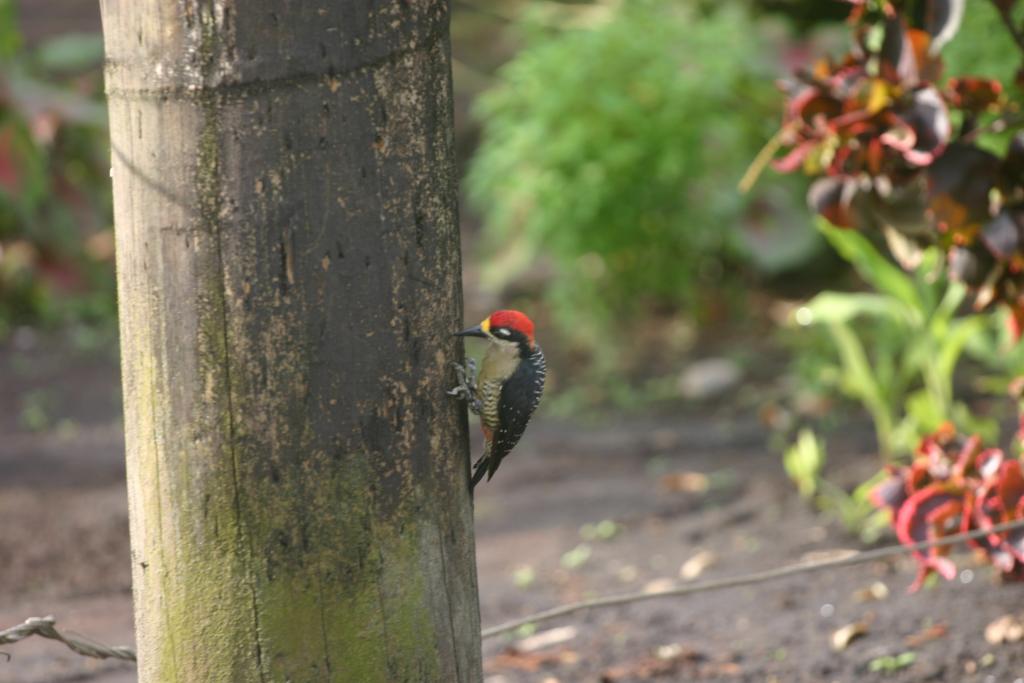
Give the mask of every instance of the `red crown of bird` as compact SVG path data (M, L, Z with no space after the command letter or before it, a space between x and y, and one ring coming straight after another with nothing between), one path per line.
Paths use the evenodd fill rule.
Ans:
M531 345L534 343L534 324L526 315L519 311L513 310L499 310L492 313L488 318L489 328L504 327L518 331L527 337Z

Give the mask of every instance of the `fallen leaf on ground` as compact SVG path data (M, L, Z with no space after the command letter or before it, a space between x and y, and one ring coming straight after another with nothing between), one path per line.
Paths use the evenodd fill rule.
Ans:
M678 674L685 665L699 662L705 659L704 655L694 650L680 646L676 652L672 646L663 646L658 649L659 653L664 654L666 648L673 648L674 654L666 659L658 656L643 658L626 664L609 667L602 672L600 679L601 683L615 683L622 680L647 680L657 677Z
M661 488L670 492L695 493L705 493L709 487L709 479L707 475L699 472L674 472L662 476L659 481Z
M865 602L880 601L888 598L890 593L886 584L881 581L876 581L869 586L859 590L853 594L854 599L859 602Z
M579 653L564 647L554 651L524 653L513 647L511 647L485 661L485 668L489 670L504 669L512 669L532 673L536 672L545 666L555 665L576 664L580 659Z
M692 580L696 578L717 561L717 555L713 552L709 550L702 550L682 564L679 571L680 578L687 580Z
M575 638L578 632L575 626L564 626L543 631L530 636L515 643L515 649L522 653L527 653L564 643Z
M984 634L985 640L990 644L1013 643L1021 641L1024 637L1024 625L1017 616L1007 614L995 620L986 626Z
M838 651L844 650L856 639L868 633L868 624L863 621L857 621L842 627L833 632L831 636L831 646L833 650Z
M710 664L706 667L702 667L701 672L701 677L716 677L720 676L737 677L743 674L741 666L735 662L720 662Z
M636 567L632 565L625 565L619 569L616 573L617 578L624 583L628 583L634 581L638 575L638 571Z
M948 628L944 623L939 623L928 626L916 633L909 635L904 639L904 643L907 647L912 648L918 647L927 642L947 636Z
M676 643L672 644L659 646L654 653L658 659L666 660L676 658L684 652L682 645Z

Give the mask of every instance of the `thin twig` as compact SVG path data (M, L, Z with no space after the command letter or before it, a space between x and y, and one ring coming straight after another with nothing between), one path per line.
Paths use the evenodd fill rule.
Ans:
M1024 35L1014 22L1009 4L996 0L990 0L998 12L1004 24L1019 48L1024 52Z
M36 635L58 641L62 643L75 652L82 655L102 659L113 658L133 662L137 661L134 649L124 646L108 646L77 636L62 633L55 628L55 619L52 615L43 618L35 617L29 618L23 623L0 632L0 645L14 643L30 636Z
M910 545L897 545L859 552L830 559L802 562L769 570L739 576L708 580L680 585L660 591L626 593L573 603L546 610L482 630L482 638L489 638L518 628L525 625L549 620L588 609L614 606L759 583L800 574L870 562L896 555L925 550L934 547L953 545L967 540L985 537L991 534L1024 527L1024 519L992 526L988 529L979 529Z
M798 122L793 121L779 129L765 144L757 154L746 170L737 185L738 190L742 195L749 192L782 145L784 138L795 129Z

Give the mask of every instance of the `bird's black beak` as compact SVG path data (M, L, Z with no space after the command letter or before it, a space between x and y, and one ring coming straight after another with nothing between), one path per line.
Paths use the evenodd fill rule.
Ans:
M469 336L474 337L487 338L487 335L480 324L455 333L454 336L465 337Z

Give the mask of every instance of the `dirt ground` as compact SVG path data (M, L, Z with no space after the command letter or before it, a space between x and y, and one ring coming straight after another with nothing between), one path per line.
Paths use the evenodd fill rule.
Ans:
M699 578L735 575L788 564L815 550L859 546L839 529L822 523L794 494L755 416L722 406L656 418L603 420L599 424L536 421L497 478L477 492L477 552L483 623L491 625L558 604L593 596L660 586L706 564ZM985 626L1005 613L1024 613L1024 584L1001 585L963 556L961 580L908 596L914 566L908 561L886 562L791 578L750 587L585 613L539 626L551 644L497 637L484 643L486 683L541 683L669 681L838 682L856 681L1024 683L1024 644L990 646L983 636ZM119 388L115 352L81 352L68 342L19 334L0 349L0 629L32 616L55 615L60 626L112 644L132 644L129 552ZM85 659L52 642L34 638L1 648L0 683L129 683L137 678L129 665ZM20 0L23 28L30 43L63 30L98 30L95 0ZM839 478L855 482L872 471L869 428L852 429L831 453ZM853 622L867 622L867 633L839 653L829 647L833 631ZM871 663L907 652L915 653L914 662L894 672L871 672ZM671 490L662 484L673 473L684 486L707 474L708 490ZM865 603L863 590L881 581L889 597ZM606 539L585 541L580 529L600 523Z
M480 488L477 500L477 549L483 623L491 625L551 606L591 596L653 587L678 578L684 566L706 578L763 570L797 560L810 551L857 545L836 528L822 524L793 493L755 418L721 407L653 420L621 419L592 424L539 421L493 483ZM996 585L988 571L963 558L963 581L940 584L918 595L905 594L914 574L908 560L859 566L737 589L590 612L540 626L539 633L553 643L498 638L485 642L485 678L488 683L670 681L950 681L1010 683L1024 678L1024 644L989 646L982 635L987 624L1009 612L1024 612L1024 585ZM75 352L64 342L17 335L0 353L0 628L33 616L55 614L62 626L112 644L132 643L128 541L117 367L113 352ZM84 659L54 643L35 638L1 648L11 659L0 657L0 683L127 683L136 679L130 665ZM845 438L848 456L836 465L854 479L871 467L866 430L852 430ZM857 621L867 622L867 633L840 653L829 648L832 631ZM872 660L906 652L916 655L910 666L891 672L870 672ZM889 596L865 603L860 592L877 581L886 584ZM601 539L584 540L589 526L604 521ZM665 475L680 474L681 487L666 487ZM708 489L686 484L703 481L695 473L707 475Z

